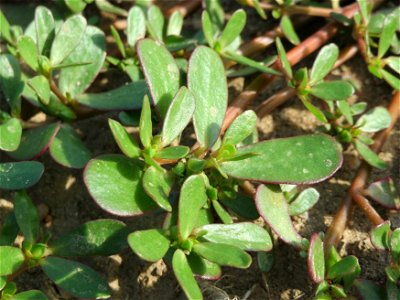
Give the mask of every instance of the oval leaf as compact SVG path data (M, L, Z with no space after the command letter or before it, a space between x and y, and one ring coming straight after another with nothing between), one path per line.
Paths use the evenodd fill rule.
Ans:
M215 243L220 243L235 246L243 250L252 251L270 251L272 248L272 241L267 231L263 228L255 224L247 222L242 223L228 224L215 224L205 225L195 230L199 232L205 231L207 233L200 238Z
M114 137L114 138L120 149L127 157L134 158L139 157L141 150L135 140L126 130L120 123L114 120L110 119L109 118L108 123Z
M165 236L163 231L158 229L151 229L149 230L137 231L128 235L128 243L131 248L141 259L152 262L155 262L163 258L169 249L170 243L169 239Z
M342 80L338 80L336 81L329 81L320 83L312 87L310 91L311 94L318 98L329 101L338 100L345 100L349 97L354 93L354 88L349 82Z
M219 136L226 110L227 102L227 84L224 67L218 54L209 48L200 46L194 51L189 61L188 82L188 86L195 98L196 104L193 121L198 142L202 147L209 148L216 142Z
M16 294L12 296L11 300L48 300L47 296L45 294L38 290L31 290Z
M90 63L85 65L65 68L61 69L59 80L59 87L62 93L67 93L72 97L73 97L84 92L89 87L100 71L104 62L106 54L106 42L104 33L99 28L92 26L88 26L82 38L77 46L63 62L63 64L68 64L72 65L82 63Z
M174 253L172 260L172 265L174 273L179 283L188 299L197 299L201 300L203 297L200 289L196 281L193 276L193 273L188 263L185 253L181 249L177 249Z
M15 118L10 118L0 125L0 149L6 151L15 151L18 147L19 146L22 134L22 128L21 124L19 120Z
M308 270L312 279L315 283L320 283L324 280L325 276L325 263L323 243L321 239L317 233L314 233L310 240L310 245L308 251L308 256L307 260L308 264Z
M48 55L48 52L53 41L55 33L54 34L55 26L54 19L51 11L47 7L43 6L38 6L35 11L35 23L36 39L36 43L38 50L38 54Z
M373 229L370 234L371 241L374 247L380 250L385 250L389 249L389 233L391 229L390 228L390 222L386 221Z
M13 111L19 113L20 108L19 107L20 103L19 98L24 88L24 84L21 78L21 73L20 66L18 60L9 54L0 54L0 86L3 93L12 110Z
M376 132L385 129L389 126L391 122L391 118L390 114L386 108L382 107L376 107L363 114L357 122L355 126L359 127L360 130L366 132Z
M221 48L223 49L228 46L239 36L243 29L246 23L246 12L242 9L236 10L229 20L222 33L218 41L219 41Z
M335 264L330 268L329 269L327 274L327 278L332 279L341 278L347 275L350 275L355 272L359 269L359 265L357 257L356 257L352 255L351 256L347 256L345 257Z
M50 87L48 79L44 76L43 75L39 75L32 78L28 80L28 85L33 89L40 100L43 104L48 105L50 101Z
M21 266L25 259L21 249L15 247L7 246L0 246L0 276L11 274L18 270L20 266Z
M320 195L319 194L317 190L313 188L307 188L300 193L293 202L290 203L289 208L289 212L291 216L298 215L299 215L305 212L314 206L318 201Z
M90 159L91 157L91 153L83 143L75 131L71 126L67 124L63 124L52 142L50 146L50 153L53 158L59 163L64 166L72 168L83 168Z
M337 59L339 54L339 50L337 46L333 43L323 47L319 52L314 62L310 75L310 86L320 82L332 69Z
M173 140L179 136L189 123L193 115L195 108L195 100L192 94L186 87L182 87L175 96L169 107L167 112L165 118L162 131L162 140L163 146L169 145Z
M155 158L165 159L169 159L174 160L183 158L189 154L190 150L190 148L186 146L172 146L163 149L156 153Z
M201 257L197 254L193 252L191 252L187 258L190 267L194 274L200 276L202 279L213 280L220 278L221 274L221 269L218 264L216 264L205 259Z
M171 190L174 183L174 178L170 172L162 171L152 166L146 170L146 171L143 177L143 186L147 194L162 208L168 211L172 211L172 207L169 201L169 195Z
M182 186L180 193L179 204L179 218L178 222L179 232L182 240L186 240L191 233L194 227L200 210L206 202L207 198L204 180L202 175L192 175L186 179Z
M26 63L30 66L32 70L37 71L38 67L38 53L36 45L34 41L28 36L23 36L19 38L18 43L18 49L20 54Z
M14 151L9 153L10 156L16 159L21 160L27 160L32 159L38 157L44 153L47 149L51 143L60 128L60 124L56 123L51 124L24 131L21 140L19 147Z
M300 40L294 28L293 24L290 19L289 16L285 15L284 14L281 18L280 27L282 30L285 36L292 44L297 45L300 43Z
M232 123L227 130L224 136L223 141L224 144L231 144L235 145L240 143L246 138L251 135L256 127L257 120L257 116L253 110L247 110L237 117Z
M63 289L74 296L82 298L90 298L103 299L111 296L109 287L106 280L100 276L97 272L85 265L77 262L55 257L46 257L41 263L42 268L46 275L56 284Z
M173 57L167 49L160 43L150 39L145 39L138 42L137 50L141 65L153 100L161 116L164 118L167 112L168 108L179 88L180 82L180 74L179 69Z
M386 162L379 158L379 156L366 145L360 141L359 140L355 140L355 145L357 150L364 160L370 165L379 169L386 169L388 166Z
M107 256L119 253L122 250L127 246L126 239L129 232L125 224L119 221L108 219L98 219L100 220L90 221L81 225L65 234L60 236L49 244L52 254L62 256L87 256L102 255Z
M279 186L269 185L260 185L257 190L256 197L256 203L259 214L268 224L282 240L296 247L301 248L302 237L298 234L294 228L290 218L287 201L280 189Z
M388 177L382 180L372 183L367 189L368 196L369 196L375 201L381 205L390 209L395 209L400 210L400 197L395 185L392 179Z
M28 161L24 162L0 163L0 189L11 190L25 189L30 187L37 183L43 174L44 168L43 164L39 162L33 161Z
M127 20L127 37L128 45L132 47L134 47L137 41L145 36L146 30L146 23L145 16L142 9L137 6L133 6L129 11L128 17Z
M16 220L20 229L24 236L24 240L32 244L35 243L39 233L40 227L40 221L37 209L28 195L25 191L20 191L15 194L14 201L14 212Z
M206 242L204 243L198 243L193 246L193 250L195 253L208 260L222 266L230 266L238 268L248 268L252 261L251 256L244 251L237 247L225 244L219 244Z
M294 184L319 182L331 176L340 166L342 162L341 147L335 140L328 136L319 134L288 138L276 139L255 144L242 148L237 151L236 155L243 155L248 153L257 154L242 160L236 161L229 161L221 163L221 169L230 176L241 179L272 183L287 183Z
M138 215L155 208L155 204L147 195L143 189L142 184L142 173L141 168L137 165L135 161L120 155L103 155L89 161L84 172L84 181L90 193L99 206L105 210L111 213L122 216L131 216Z

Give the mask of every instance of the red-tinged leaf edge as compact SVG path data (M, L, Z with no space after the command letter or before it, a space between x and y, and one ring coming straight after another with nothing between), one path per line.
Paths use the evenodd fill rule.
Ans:
M318 278L314 272L311 271L314 270L314 265L312 257L312 250L316 241L319 237L318 233L314 233L311 237L310 239L310 243L308 252L307 259L308 272L311 279L316 283L320 283L325 279L323 278Z
M387 204L374 197L368 193L367 195L368 197L369 198L377 203L383 207L389 209L393 210L397 210L400 211L400 205L399 207L387 205ZM375 183L389 181L392 179L390 178L392 177L388 176L381 179L377 180L370 184L371 185Z
M390 231L390 225L391 225L389 220L387 221L386 221L372 228L369 233L369 238L374 248L380 251L387 251L387 249L385 248L381 248L380 246L373 243L372 234L373 231L378 227L379 227L389 224L389 233Z

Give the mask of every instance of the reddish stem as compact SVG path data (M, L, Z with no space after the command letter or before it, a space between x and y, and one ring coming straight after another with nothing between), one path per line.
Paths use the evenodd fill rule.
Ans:
M195 10L201 5L202 1L200 0L187 0L169 9L165 12L167 16L171 16L174 12L178 11L184 16L186 16Z

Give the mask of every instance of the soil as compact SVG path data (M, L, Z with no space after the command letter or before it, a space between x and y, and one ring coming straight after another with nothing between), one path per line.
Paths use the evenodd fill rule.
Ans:
M312 299L315 286L309 279L305 261L296 250L280 241L276 241L274 249L274 265L271 271L263 275L257 265L256 254L250 268L243 270L223 268L223 277L217 281L199 281L207 299ZM47 167L39 183L28 191L36 205L45 204L49 209L49 215L43 222L53 236L57 236L85 222L100 218L111 218L123 220L133 231L160 226L163 217L161 213L132 218L118 218L100 209L91 198L82 180L82 171L65 168L55 163L47 153L38 159ZM142 261L128 249L118 255L80 259L106 277L113 291L112 299L185 299L183 294L171 270L162 262L152 264ZM309 212L293 219L301 235L308 238L315 232L326 231L340 202L345 196L359 162L356 152L351 148L345 150L343 167L330 179L323 183L314 185L321 195L319 202ZM341 255L354 255L358 257L362 268L361 277L382 283L385 277L384 268L387 259L386 254L373 249L368 235L372 225L356 207L352 219L345 232L339 248ZM297 99L293 98L284 105L259 121L258 128L262 139L300 135L313 132L319 124ZM391 98L391 89L386 84L370 75L360 57L356 56L334 73L350 78L358 83L361 88L354 97L354 101L366 101L371 108L379 105L386 106ZM120 152L113 139L107 124L107 118L117 119L117 113L113 112L76 122L73 125L95 157L101 154ZM39 289L46 293L50 299L75 299L55 286L43 273L40 269L36 268L25 272L16 279L19 291L31 289ZM373 170L370 181L391 175L398 183L400 166L399 161L400 131L398 125L393 131L380 156L391 165L387 171ZM270 22L261 21L252 10L248 10L249 14L246 34L247 38L260 33L260 28L267 30ZM0 221L12 208L12 193L2 193L0 203ZM378 211L395 226L400 226L400 216L378 207ZM243 80L233 80L230 85L230 100L243 89ZM278 82L259 98L257 104L282 86L282 82ZM237 7L237 3L226 6L229 13ZM197 12L192 18L199 17ZM9 158L2 156L3 161Z

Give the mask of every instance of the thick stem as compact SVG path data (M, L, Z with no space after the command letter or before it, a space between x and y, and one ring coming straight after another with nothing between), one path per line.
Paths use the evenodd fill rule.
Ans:
M51 78L49 79L51 91L58 97L63 104L68 105L69 105L69 101L62 93L58 88L53 79Z
M382 223L383 219L376 212L365 197L362 197L360 192L366 184L372 167L365 162L362 162L353 180L347 196L341 203L327 232L324 243L326 252L332 246L337 246L341 238L351 214L353 203L352 199L355 201L375 226ZM391 101L388 107L388 110L391 116L391 125L386 129L374 135L374 144L370 147L375 152L379 152L387 139L396 122L399 117L400 111L400 92L396 92Z
M311 16L329 18L332 12L340 12L340 9L338 10L327 8L311 6L310 6L293 5L288 7L283 8L285 12L289 13L290 14L301 14ZM265 10L270 10L281 9L281 7L279 6L268 3L260 3L260 6Z

